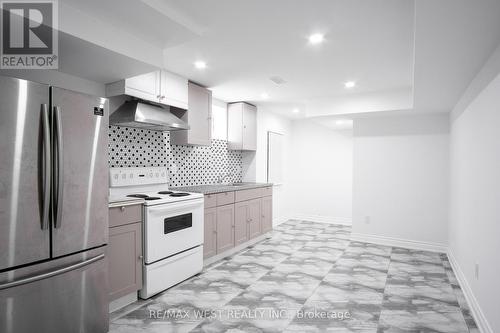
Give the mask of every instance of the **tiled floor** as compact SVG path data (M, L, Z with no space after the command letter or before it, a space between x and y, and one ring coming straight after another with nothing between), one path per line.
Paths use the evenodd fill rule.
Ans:
M270 238L238 254L209 267L201 274L147 301L142 301L112 315L111 332L356 332L478 332L462 293L446 255L436 253L403 249L350 241L350 227L301 221L290 221L277 227Z

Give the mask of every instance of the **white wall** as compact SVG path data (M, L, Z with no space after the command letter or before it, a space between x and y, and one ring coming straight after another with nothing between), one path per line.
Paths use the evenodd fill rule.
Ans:
M292 121L289 119L271 112L262 108L258 108L257 115L257 152L243 152L243 181L267 182L267 132L271 131L280 133L284 135L284 157L285 165L283 179L283 184L274 187L273 192L273 223L276 224L287 220L290 216L289 202L290 184L289 168L286 166L290 165L289 160L292 153L291 139L292 137Z
M449 127L447 114L417 116L361 119L356 119L354 123L353 217L353 232L355 237L375 236L372 240L382 237L386 242L388 238L405 239L444 247L447 241L448 205L449 139Z
M465 108L451 124L451 173L450 226L450 249L465 280L465 291L472 291L478 306L479 319L484 319L484 332L500 332L500 318L498 314L498 301L500 297L500 261L498 257L500 249L500 74ZM475 276L475 264L479 264L479 280Z
M257 152L243 152L243 181L254 181L263 183L267 182L267 132L271 131L280 133L284 135L284 154L285 166L289 164L291 152L292 121L289 119L276 114L262 108L257 108ZM277 224L285 221L290 218L289 209L289 174L289 169L284 167L283 184L273 187L273 224Z
M306 218L320 221L350 224L352 211L352 130L336 131L309 120L295 120L293 124L292 146L293 148L289 166L290 213L293 217Z

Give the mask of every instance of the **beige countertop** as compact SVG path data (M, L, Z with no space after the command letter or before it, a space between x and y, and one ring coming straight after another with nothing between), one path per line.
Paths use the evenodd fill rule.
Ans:
M125 206L129 205L142 204L144 203L144 199L138 198L132 198L124 196L120 196L118 197L109 197L108 205L110 208L115 207Z
M202 185L181 187L177 187L171 188L172 190L198 193L209 194L220 193L234 191L244 190L258 188L273 186L273 183L263 183L243 182L245 183L240 183L236 186L229 184L220 184Z

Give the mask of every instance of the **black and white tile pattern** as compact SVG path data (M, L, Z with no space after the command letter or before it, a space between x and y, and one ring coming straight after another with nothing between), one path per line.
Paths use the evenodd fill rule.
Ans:
M142 301L112 315L111 332L346 332L479 332L445 254L403 249L350 241L350 227L301 221L290 221L276 227L269 238L227 259L208 267L199 275L147 301ZM153 310L167 311L187 315L176 318L152 318ZM300 317L297 313L314 313L337 314L328 318ZM278 317L265 309L285 310ZM202 315L204 310L216 310L216 316ZM238 312L250 316L237 316Z
M242 152L228 150L226 140L212 140L212 146L188 146L170 145L170 132L163 132L115 126L109 126L109 167L140 167L163 166L168 167L170 174L170 186L191 186L211 184L216 183L221 175L226 176L223 182L240 182L242 178Z

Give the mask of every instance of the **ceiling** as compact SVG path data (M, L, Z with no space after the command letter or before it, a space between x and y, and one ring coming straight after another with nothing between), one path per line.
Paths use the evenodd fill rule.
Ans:
M102 45L146 62L163 67L210 88L216 98L226 101L250 101L265 109L291 117L338 117L352 118L353 114L369 114L382 111L449 112L500 41L500 0L379 0L375 1L357 0L182 0L86 0L62 0L65 15L72 18L62 22L63 28L85 35L87 40L95 39ZM314 33L323 33L326 41L319 45L310 45L307 37ZM99 29L89 28L88 20L82 20L80 29L75 28L81 12L89 16ZM199 60L205 61L208 67L203 70L196 69L193 64ZM103 30L114 30L117 38L103 37ZM356 81L356 87L349 89L344 88L345 81ZM286 82L278 85L269 79L276 76ZM70 16L68 8L75 9L79 14Z

